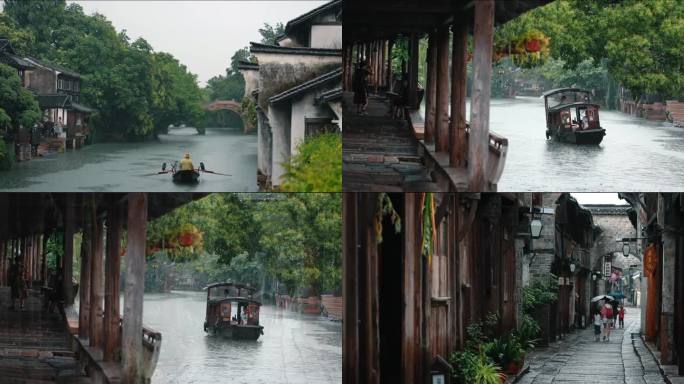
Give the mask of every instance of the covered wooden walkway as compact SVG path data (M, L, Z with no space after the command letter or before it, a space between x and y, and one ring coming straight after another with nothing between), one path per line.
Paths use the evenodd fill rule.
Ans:
M404 117L409 125L424 125L424 130L419 153L425 165L433 171L430 176L439 191L495 191L504 166L507 148L507 140L489 131L489 118L494 24L507 21L530 9L550 2L550 0L489 0L467 1L437 0L428 1L410 0L398 2L394 0L345 0L344 5L344 90L352 91L353 75L360 61L366 61L370 69L368 90L377 95L389 90L399 96L404 109ZM419 84L420 60L420 40L427 36L428 41L425 84ZM466 67L471 55L473 70L470 97L470 124L466 125L467 74ZM366 129L375 123L371 113L369 117L345 122L344 130ZM420 109L422 91L425 99L425 121L414 121L415 111ZM393 49L401 44L401 64L401 73L395 73L397 64ZM381 136L372 140L391 143L393 131L383 132ZM372 184L352 188L357 191L372 191L376 187ZM372 181L374 167L368 165L366 178ZM472 53L468 52L468 35L472 35ZM355 174L350 180L355 183L362 179L362 175ZM411 183L403 190L410 190ZM348 109L354 109L350 103Z
M195 194L96 194L0 193L0 307L0 376L4 369L18 377L16 383L80 382L74 378L85 382L137 384L149 382L155 368L161 345L161 334L143 327L142 321L147 221L203 195ZM23 265L23 278L27 283L30 293L24 310L9 311L8 286L18 265ZM41 303L41 291L60 288L59 314L46 312ZM48 267L48 238L55 235L62 239L63 248L56 260L57 270L50 271ZM73 281L75 234L81 232L79 282ZM124 312L120 313L120 269L122 257L126 259L124 302ZM64 283L50 286L52 273ZM79 295L78 308L74 306L75 293Z
M366 116L358 116L352 106L352 93L344 93L344 101L347 106L344 110L345 128L343 132L343 187L345 191L384 191L388 192L415 191L432 191L437 189L423 158L420 154L420 147L418 141L412 134L406 121L388 118L389 106L385 100L379 97L371 97Z
M44 310L43 302L40 296L40 291L31 289L24 309L9 310L10 296L10 290L6 287L0 287L0 354L0 382L8 384L90 383L77 359L76 353L71 348L71 337L61 316L57 313L49 313Z

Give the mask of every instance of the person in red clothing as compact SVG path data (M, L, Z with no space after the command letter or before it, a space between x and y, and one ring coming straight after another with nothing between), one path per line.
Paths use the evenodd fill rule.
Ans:
M621 305L619 310L618 312L619 326L624 329L624 323L625 309L623 305Z
M601 316L603 324L603 341L610 342L610 331L612 326L613 320L613 310L611 304L606 302L604 306L601 309Z

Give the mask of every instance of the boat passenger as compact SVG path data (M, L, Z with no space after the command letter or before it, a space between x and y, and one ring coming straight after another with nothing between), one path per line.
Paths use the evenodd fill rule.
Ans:
M194 170L194 164L193 164L189 153L185 153L184 158L180 160L179 164L180 170L181 171L187 171Z
M582 119L582 128L584 129L588 129L589 127L589 121L587 116L586 113Z

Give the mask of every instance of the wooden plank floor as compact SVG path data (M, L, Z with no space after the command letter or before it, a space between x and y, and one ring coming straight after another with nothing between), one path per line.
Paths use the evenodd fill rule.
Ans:
M377 97L370 97L366 116L356 115L356 107L353 102L351 93L344 93L343 161L343 191L384 191L388 192L411 191L434 191L437 187L431 178L418 151L418 141L411 133L406 122L402 120L394 120L388 117L389 106L385 100Z
M6 287L0 287L0 382L8 384L89 383L71 350L66 325L57 313L50 314L43 310L38 291L29 290L29 296L25 304L25 308L21 311L17 306L14 310L10 310L10 290Z

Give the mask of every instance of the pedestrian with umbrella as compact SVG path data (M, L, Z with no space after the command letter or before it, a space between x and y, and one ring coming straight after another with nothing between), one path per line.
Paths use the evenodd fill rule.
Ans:
M613 325L613 309L610 303L606 302L601 310L601 316L603 324L604 335L603 336L603 341L610 342L610 332Z

